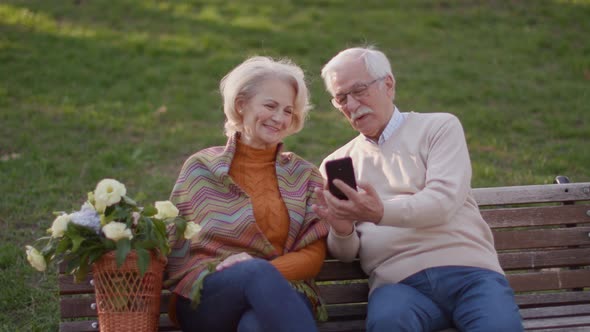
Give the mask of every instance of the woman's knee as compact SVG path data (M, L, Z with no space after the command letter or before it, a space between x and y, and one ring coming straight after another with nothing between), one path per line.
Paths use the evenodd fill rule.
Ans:
M279 274L277 269L267 260L257 258L253 258L236 264L236 266L240 269L243 274L256 275Z
M239 322L237 330L239 332L263 332L264 330L261 325L254 311L252 310L247 310L242 316Z
M238 263L227 269L227 272L233 274L232 278L236 278L244 282L253 281L251 280L271 282L270 281L282 278L282 276L274 266L269 261L262 259L254 258Z

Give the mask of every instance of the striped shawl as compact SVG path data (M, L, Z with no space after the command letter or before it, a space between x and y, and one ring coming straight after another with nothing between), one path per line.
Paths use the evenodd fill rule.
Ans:
M284 247L284 252L277 252L255 223L252 204L248 196L229 176L230 165L236 149L236 143L239 133L229 139L225 147L221 146L204 149L189 157L183 166L172 192L170 200L177 206L181 214L187 221L198 223L202 228L201 232L191 240L172 241L172 251L169 256L164 285L175 293L193 300L197 305L204 278L214 271L216 265L232 254L247 252L250 256L271 260L288 252L296 251L326 236L330 227L318 217L310 207L315 199L314 188L324 186L320 171L313 165L293 153L281 152L281 146L277 150L276 172L280 193L289 213L290 223L288 237ZM325 312L321 303L313 280L291 282L292 286L306 294L314 306L319 319L325 318ZM174 234L174 229L170 229L170 234Z

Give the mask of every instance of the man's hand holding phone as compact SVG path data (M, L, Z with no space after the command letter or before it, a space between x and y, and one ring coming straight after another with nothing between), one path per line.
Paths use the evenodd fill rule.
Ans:
M349 166L345 166L340 172L341 173L350 175L340 177L334 174L339 172L334 172L328 171L328 161L326 164L326 171L328 179L327 187L330 188L330 184L341 192L346 199L340 199L333 194L330 189L327 190L315 189L319 199L319 204L314 205L313 209L321 218L327 221L338 234L343 235L350 234L354 228L354 223L357 221L362 222L366 221L376 223L380 221L383 215L383 203L375 190L370 184L360 183L357 185L352 167L352 162L350 161L350 168L352 171L352 182L349 171L345 170ZM349 161L343 161L335 163L335 165L346 165ZM348 184L355 183L354 187Z

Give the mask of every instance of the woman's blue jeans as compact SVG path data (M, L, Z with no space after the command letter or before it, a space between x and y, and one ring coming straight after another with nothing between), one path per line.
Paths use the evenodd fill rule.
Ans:
M452 327L460 331L507 331L523 331L522 321L514 297L513 291L503 275L490 270L472 267L452 266L445 266L426 269L407 278L396 284L388 284L374 290L369 297L367 323L367 332L396 331L437 331Z
M304 295L294 289L275 267L265 260L259 259L251 259L234 265L221 271L213 273L205 278L199 304L194 310L191 306L190 300L182 297L178 297L176 308L178 321L183 331L248 332L253 331L283 331L296 332L317 330L310 303Z

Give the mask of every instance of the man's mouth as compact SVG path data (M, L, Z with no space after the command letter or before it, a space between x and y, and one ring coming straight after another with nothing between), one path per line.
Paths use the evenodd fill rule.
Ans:
M355 113L351 114L351 117L352 121L356 121L373 112L370 108L366 107L363 107L358 110Z

